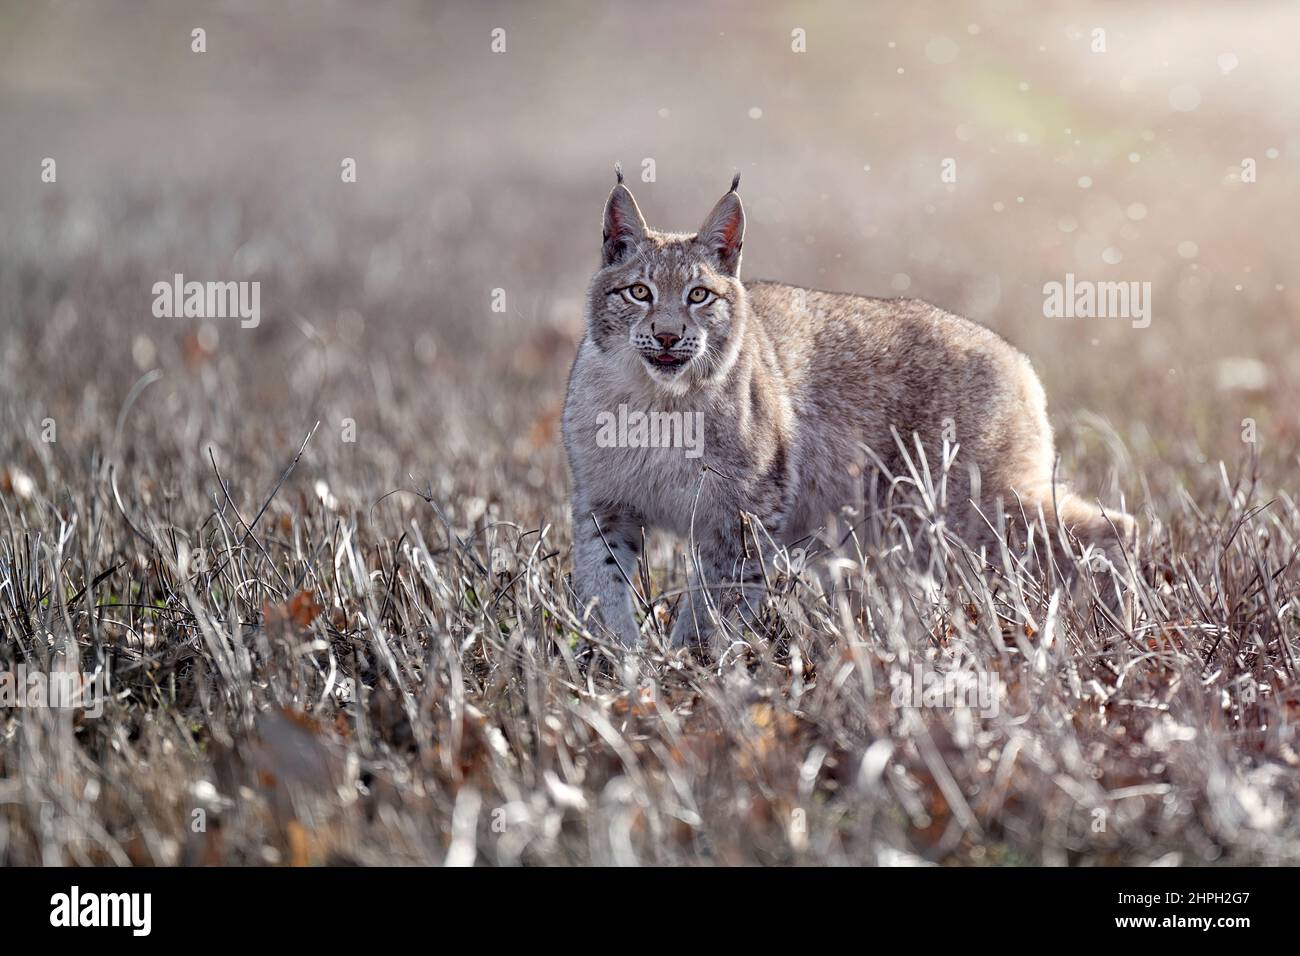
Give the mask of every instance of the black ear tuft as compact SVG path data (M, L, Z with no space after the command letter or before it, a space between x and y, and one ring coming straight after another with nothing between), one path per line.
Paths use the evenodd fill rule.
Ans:
M731 193L737 192L741 176L740 172L736 172L733 178L730 190Z
M614 167L615 169L617 183L622 184L624 180L624 176L621 162L616 162Z

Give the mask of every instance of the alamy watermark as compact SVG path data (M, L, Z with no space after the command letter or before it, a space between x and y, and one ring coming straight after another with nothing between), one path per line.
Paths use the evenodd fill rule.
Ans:
M596 418L597 429L596 444L602 448L684 448L686 458L700 458L703 454L703 412L673 411L629 411L627 404L620 404L616 413L608 411L599 413Z
M81 891L79 885L72 885L68 893L55 893L50 899L51 911L49 919L50 925L57 928L98 927L121 927L131 929L133 937L150 936L151 924L152 894L147 892L98 893Z
M1050 281L1043 286L1044 301L1043 314L1045 318L1129 318L1133 328L1147 328L1151 322L1151 282L1076 280L1074 273L1067 273L1064 282Z
M185 281L183 274L175 274L172 282L160 281L153 284L152 289L154 295L153 316L160 318L240 318L242 328L256 328L260 323L260 281L245 281L209 282Z
M891 676L891 704L897 708L936 708L955 709L962 708L978 711L980 717L987 718L998 716L1004 683L999 675L984 671L962 671L943 673L927 669L918 661L910 673L894 672Z
M83 709L87 718L97 718L102 716L108 692L106 672L86 673L67 670L56 670L49 672L28 669L27 664L19 664L13 671L0 671L0 708Z

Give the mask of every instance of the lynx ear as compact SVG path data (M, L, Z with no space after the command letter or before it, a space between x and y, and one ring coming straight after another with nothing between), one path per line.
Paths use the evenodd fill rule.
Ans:
M647 228L645 221L631 192L623 185L621 168L616 167L618 182L609 195L604 211L603 232L602 266L606 267L625 259L645 236Z
M745 217L742 204L736 191L739 181L739 173L733 181L731 190L720 199L708 216L699 231L696 241L706 246L716 259L723 270L734 276L739 272L745 225Z

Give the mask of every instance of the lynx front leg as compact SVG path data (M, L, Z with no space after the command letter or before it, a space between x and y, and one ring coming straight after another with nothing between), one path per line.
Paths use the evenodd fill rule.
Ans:
M635 647L641 638L635 616L631 586L641 549L641 518L634 511L620 506L604 505L590 506L576 501L573 510L573 529L575 545L574 585L584 613L594 602L591 615L625 647Z
M725 619L738 620L752 627L757 624L766 590L766 581L762 553L755 543L749 517L696 542L696 553L689 556L692 566L688 581L688 591L680 603L670 639L674 647L708 644L718 632L720 622Z

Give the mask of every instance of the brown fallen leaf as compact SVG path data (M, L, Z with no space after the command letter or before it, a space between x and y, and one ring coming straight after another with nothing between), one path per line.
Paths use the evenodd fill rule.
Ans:
M269 625L277 625L282 627L291 623L301 629L307 628L323 610L317 603L311 590L302 590L295 594L289 601L282 604L263 603L262 609L264 621Z

